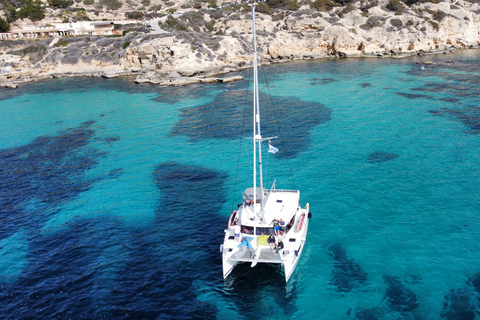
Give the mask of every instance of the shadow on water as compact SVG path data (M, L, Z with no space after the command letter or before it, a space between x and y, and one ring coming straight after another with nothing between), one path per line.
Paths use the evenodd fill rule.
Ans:
M331 282L331 284L335 286L337 291L344 292L349 292L367 280L367 274L363 271L358 263L348 257L345 249L338 243L331 243L326 245L326 251L333 259L333 276Z
M440 98L439 100L454 103L462 100L458 98L478 97L477 89L480 84L480 80L475 72L479 72L479 67L478 63L473 63L467 61L463 62L440 62L429 65L415 65L405 73L416 77L433 78L438 78L442 80L438 81L429 81L418 87L410 88L413 91L428 93L439 93L448 94L449 97ZM433 97L425 94L396 93L411 99L422 98L437 99Z
M171 133L173 135L187 135L191 141L197 141L209 139L233 139L250 136L252 127L251 106L251 91L229 90L218 95L212 103L192 108L185 108L181 110L181 120L176 124ZM264 101L262 108L262 132L264 136L275 135L281 132L281 136L275 142L275 146L279 149L278 156L292 158L309 148L310 142L309 131L316 126L323 124L330 120L331 110L320 103L306 102L294 97L270 97L260 93L260 101Z
M151 84L134 84L135 76L125 76L112 79L107 79L91 77L83 77L65 78L44 80L32 83L21 84L17 89L12 89L0 88L0 101L5 100L19 96L29 94L39 94L47 92L83 92L95 90L108 90L125 92L129 94L150 93L157 93L162 94L162 91L168 91L169 94L164 96L171 96L172 87L166 88ZM178 87L178 93L187 91L187 87ZM200 91L194 94L200 94Z
M89 219L80 218L70 222L68 227L45 235L35 234L30 233L27 266L20 277L11 282L3 283L0 293L1 312L7 318L26 319L81 318L79 317L92 318L98 312L97 307L92 299L92 289L100 286L94 274L103 268L113 266L111 260L115 260L120 254L113 256L108 262L101 257L104 249L117 245L115 231L112 227L118 228L118 221L102 217Z
M162 95L152 100L163 103L174 104L180 103L187 100L194 99L202 98L207 96L209 91L211 91L207 89L228 90L241 90L244 86L244 81L236 81L238 82L225 83L197 84L192 84L184 86L165 87L161 87L158 92ZM242 75L248 71L248 70L238 73L238 75Z
M381 151L373 151L367 158L367 162L370 163L378 163L390 161L395 159L399 157L399 155L397 154L389 153Z
M23 94L22 90L18 89L14 90L8 88L0 87L0 101L6 100L20 96Z
M323 78L319 78L316 77L311 79L307 80L312 82L309 83L312 85L323 85L338 81L339 80L329 77Z
M112 294L115 305L121 306L114 311L115 317L132 318L167 318L172 319L211 318L218 308L209 302L199 301L195 293L194 281L203 279L206 283L215 282L221 275L221 262L219 257L218 248L222 238L221 230L226 221L218 215L222 207L225 195L223 187L227 176L216 171L196 166L185 165L177 163L165 163L157 166L153 174L153 178L161 195L154 224L151 228L134 237L130 243L131 255L127 264L117 277L118 285ZM127 289L135 286L135 290Z
M95 309L89 297L94 284L92 278L96 269L100 268L97 253L112 245L113 236L109 225L113 222L96 219L81 218L86 212L79 212L75 219L65 223L62 228L40 231L51 214L55 213L56 207L72 200L100 180L117 177L118 173L92 178L85 178L86 172L98 164L98 160L107 153L87 146L95 137L92 120L53 136L42 136L23 146L0 150L0 220L1 224L0 237L4 239L18 232L23 235L15 245L25 251L25 261L16 261L23 267L18 274L13 273L2 278L2 289L0 295L1 314L9 318L67 318L77 315L94 315ZM10 250L8 256L16 259L22 255Z
M293 315L297 312L297 308L294 302L296 299L296 293L294 279L292 278L289 283L285 283L285 276L279 266L273 266L262 264L257 264L253 269L248 262L236 266L234 270L224 282L224 291L227 296L234 301L236 308L242 317L246 319L261 318L270 318L276 315L281 310L281 317L289 318L289 315Z
M3 284L0 294L1 312L8 317L23 318L65 318L148 319L155 318L178 319L211 318L218 310L212 302L198 300L195 292L194 281L201 280L212 286L217 286L221 275L221 260L218 250L222 237L221 231L226 222L216 214L221 210L224 199L223 186L226 176L221 173L204 168L173 163L158 165L152 177L162 195L156 212L157 216L153 224L145 230L126 229L120 219L101 216L86 219L81 217L71 221L62 228L42 235L37 231L29 233L28 262L21 275L12 281Z
M437 116L448 117L454 121L462 123L465 126L469 128L464 132L476 134L480 133L480 107L472 106L470 107L466 107L458 110L446 108L441 108L437 109L429 110L430 114Z
M426 92L439 93L447 93L453 96L464 98L469 97L476 97L476 88L460 83L456 84L452 83L447 83L441 82L443 83L428 83L423 86L411 89L414 91ZM422 96L424 95L419 95Z
M0 209L0 220L2 227L0 231L0 238L6 238L21 227L26 227L31 230L36 230L41 227L46 218L45 213L60 203L68 201L80 193L89 189L91 185L102 178L88 179L84 176L86 172L97 164L100 157L106 153L87 147L95 132L92 128L93 122L86 122L77 127L62 132L55 136L42 136L23 146L0 150L0 201L2 205Z
M444 306L440 316L444 319L451 320L463 319L461 320L471 320L475 319L479 309L480 309L480 273L476 273L468 279L464 286L456 289L451 289L445 297L444 300Z
M155 92L156 87L152 85L145 85L133 86L133 77L121 77L113 79L109 79L86 77L76 77L72 78L49 79L31 83L26 83L21 85L15 89L10 89L0 88L0 101L23 95L34 94L41 94L47 92L84 92L97 89L100 90L108 90L123 91L129 93L143 93Z
M385 294L381 302L376 306L369 308L361 308L354 310L348 310L347 315L355 316L355 319L360 320L389 319L420 319L420 317L415 313L419 306L417 299L417 295L406 285L402 281L399 277L393 276L383 276L383 279L387 287Z
M424 99L422 98L429 99L435 99L432 97L427 95L421 94L413 94L400 92L396 92L396 94L409 99Z
M387 286L385 297L388 302L389 307L392 311L403 312L410 312L418 308L419 305L416 294L401 282L400 278L393 276L382 276Z

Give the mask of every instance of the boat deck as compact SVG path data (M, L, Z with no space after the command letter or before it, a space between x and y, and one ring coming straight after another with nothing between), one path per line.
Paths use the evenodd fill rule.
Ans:
M231 259L244 262L255 262L253 261L264 263L282 263L282 254L280 250L278 254L271 251L270 247L262 246L257 249L258 250L243 248L234 253L231 257ZM258 258L257 256L258 253Z

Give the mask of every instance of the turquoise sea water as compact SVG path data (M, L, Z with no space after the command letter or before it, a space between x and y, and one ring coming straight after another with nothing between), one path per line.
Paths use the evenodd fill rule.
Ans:
M241 199L241 191L252 184L249 147L251 70L242 72L246 80L235 83L167 88L150 85L134 85L131 79L60 79L30 84L16 90L0 89L0 313L8 319L32 318L169 319L258 319L469 319L480 318L480 112L478 90L480 79L480 53L475 49L454 54L402 59L362 59L306 61L265 67L260 70L262 97L262 135L281 137L271 142L281 151L274 155L263 154L267 187L276 179L277 188L300 188L302 205L309 201L313 216L304 253L288 285L277 270L268 266L239 266L227 280L223 281L219 248L230 212Z

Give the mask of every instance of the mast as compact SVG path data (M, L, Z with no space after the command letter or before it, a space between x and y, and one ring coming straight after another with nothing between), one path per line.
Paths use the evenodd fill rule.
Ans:
M256 144L258 141L259 174L260 176L260 200L261 206L263 203L263 182L262 163L261 142L262 142L260 126L260 107L259 103L258 80L258 68L257 51L256 34L255 11L255 1L252 5L253 34L254 60L254 101L253 136L253 153L254 191L254 209L256 206L257 193L256 184L257 180L256 173Z

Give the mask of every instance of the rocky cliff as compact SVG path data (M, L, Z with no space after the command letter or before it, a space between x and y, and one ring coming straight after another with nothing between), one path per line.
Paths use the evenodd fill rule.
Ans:
M59 44L51 45L52 39L36 41L35 45L40 48L36 58L31 57L32 50L21 49L21 44L11 44L9 53L24 54L23 62L30 65L22 68L19 62L15 67L17 73L2 74L1 82L14 87L16 83L47 77L65 75L97 75L112 76L120 74L138 74L136 82L148 82L166 84L180 84L201 79L217 74L249 67L252 60L252 30L251 15L248 6L238 6L231 8L212 10L192 10L176 17L168 16L159 25L164 32L148 35L149 30L138 29L118 38L84 37L61 39ZM458 49L478 48L480 44L480 3L460 0L435 3L418 3L400 10L387 9L390 2L386 1L366 7L359 2L343 7L336 7L328 12L318 12L305 5L297 11L278 10L267 14L257 12L257 38L261 63L274 63L299 59L316 59L330 57L403 57L411 55L448 52Z

